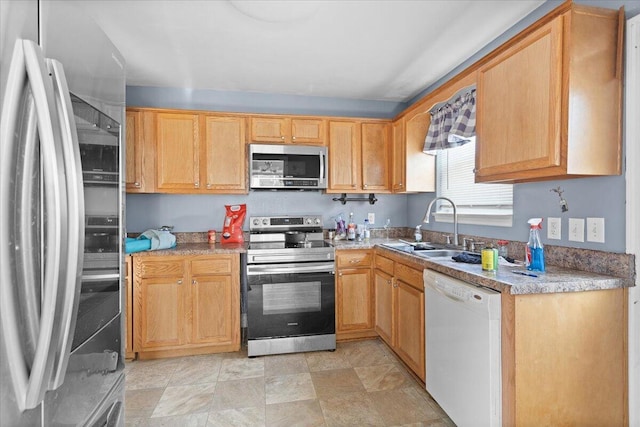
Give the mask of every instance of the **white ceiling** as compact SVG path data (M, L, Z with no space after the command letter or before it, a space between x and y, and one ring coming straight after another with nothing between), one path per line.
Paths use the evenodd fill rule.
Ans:
M544 2L540 0L330 0L325 1L299 0L94 0L78 2L103 28L127 60L127 84L131 86L149 86L331 97L370 100L407 101L464 61Z

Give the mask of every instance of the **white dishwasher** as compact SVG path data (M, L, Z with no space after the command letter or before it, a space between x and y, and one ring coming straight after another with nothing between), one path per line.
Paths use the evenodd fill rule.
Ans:
M501 363L500 324L501 306L500 293L492 290L471 285L443 274L429 270L424 270L425 300L426 389L458 427L501 426Z

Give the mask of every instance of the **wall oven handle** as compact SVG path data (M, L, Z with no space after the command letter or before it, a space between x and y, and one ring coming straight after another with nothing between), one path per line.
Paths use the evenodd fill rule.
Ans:
M61 139L67 188L67 233L65 245L68 249L66 276L61 283L64 293L64 297L58 305L59 317L55 323L59 329L56 345L56 356L52 381L50 385L51 389L56 389L63 383L69 359L78 308L84 252L84 228L85 220L84 199L81 162L76 125L64 69L58 61L47 59L47 66L53 78L55 99L62 131Z
M93 282L111 280L118 280L120 277L119 273L114 273L110 274L104 274L86 275L82 275L82 282Z
M280 264L258 265L247 265L247 275L251 276L255 275L278 274L314 273L322 272L335 273L335 267L334 263L310 263L306 264Z

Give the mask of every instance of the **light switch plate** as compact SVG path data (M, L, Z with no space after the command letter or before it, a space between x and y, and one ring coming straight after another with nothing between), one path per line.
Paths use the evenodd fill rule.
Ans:
M569 218L569 241L584 242L584 234L585 220L582 218Z
M375 224L375 213L368 213L368 221L370 225L371 225Z
M561 218L549 217L547 220L547 239L561 240Z
M604 218L586 218L587 237L587 241L592 242L605 243L605 223Z

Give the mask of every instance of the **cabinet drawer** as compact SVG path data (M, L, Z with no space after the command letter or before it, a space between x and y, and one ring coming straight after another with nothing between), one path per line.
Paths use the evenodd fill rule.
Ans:
M370 267L372 260L372 251L348 250L345 251L340 251L336 258L337 267L340 268L365 267Z
M136 260L135 267L136 275L143 278L155 277L178 276L184 276L185 269L183 259L181 258L171 259L174 257L167 257L160 259L152 259Z
M409 267L400 263L396 263L395 268L395 277L400 280L406 283L419 290L423 291L424 289L423 274L422 270L417 270Z
M395 274L394 273L394 261L388 258L384 257L380 255L376 255L375 258L375 266L376 268L385 272L391 275Z
M232 262L231 255L222 255L220 256L191 260L191 271L192 275L223 274L230 274L232 269Z

